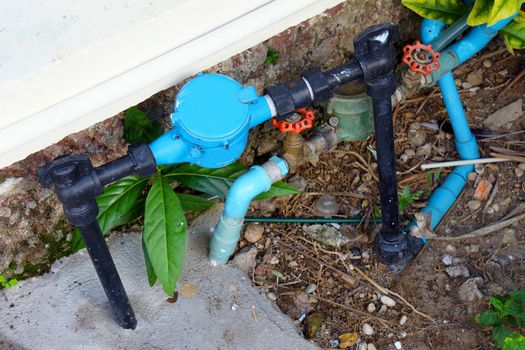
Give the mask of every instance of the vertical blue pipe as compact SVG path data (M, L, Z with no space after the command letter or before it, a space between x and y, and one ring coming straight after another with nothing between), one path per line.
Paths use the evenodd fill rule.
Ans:
M457 90L452 72L448 72L441 77L438 82L447 111L454 131L456 146L461 159L476 159L480 156L478 147L474 136L471 131ZM432 213L432 218L431 226L433 230L454 203L466 184L468 173L474 170L474 165L456 167L439 188L435 190L429 199L427 206L421 211ZM449 46L445 51L452 51L458 58L460 65L478 52L504 27L513 19L514 15L501 21L490 27L483 25L474 28L460 40ZM424 19L422 23L420 34L423 42L428 43L436 38L445 26L444 22Z

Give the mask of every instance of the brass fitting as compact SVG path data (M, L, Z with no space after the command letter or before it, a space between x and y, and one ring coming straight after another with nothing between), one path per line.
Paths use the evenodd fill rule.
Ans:
M295 172L304 162L304 149L305 141L301 134L298 133L288 132L283 143L283 157L287 162L290 169L290 173Z

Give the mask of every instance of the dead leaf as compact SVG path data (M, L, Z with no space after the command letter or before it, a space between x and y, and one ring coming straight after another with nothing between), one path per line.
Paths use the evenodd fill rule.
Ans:
M431 227L432 213L428 212L419 212L415 214L416 224L410 228L409 234L415 237L420 238L433 238L437 236L433 231Z
M179 292L175 291L173 297L168 297L166 301L171 304L175 303L177 301L178 297L178 293Z
M198 287L196 285L190 284L184 284L183 286L182 284L180 291L182 295L188 298L191 298L196 295L198 291Z
M478 200L482 201L487 199L489 194L492 187L492 185L488 180L484 179L481 179L475 190L473 197Z
M352 332L354 333L345 333L339 336L340 344L339 343L339 348L344 349L355 344L359 338L359 337L358 333Z
M306 317L305 322L305 327L304 334L305 332L305 337L309 339L314 338L318 332L322 323L326 320L326 314L320 311L316 311Z

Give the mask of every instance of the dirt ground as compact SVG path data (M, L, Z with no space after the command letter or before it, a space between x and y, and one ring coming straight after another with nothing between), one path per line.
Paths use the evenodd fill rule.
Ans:
M351 340L347 348L366 349L366 343L373 343L377 349L396 349L396 342L405 349L493 349L489 331L481 328L473 322L473 316L488 306L488 295L508 293L525 286L525 230L522 222L482 237L460 240L431 240L415 260L400 275L394 276L378 260L371 243L376 224L336 226L350 241L338 249L319 244L303 231L308 227L298 224L265 224L265 236L254 244L258 248L257 263L252 278L284 312L296 320L298 327L324 349L340 347L339 336L346 333ZM322 156L318 166L301 168L292 183L306 182L305 194L255 204L250 215L300 217L315 216L312 203L322 194L332 194L341 208L337 217L372 217L379 202L373 154L366 148L375 144L372 136L367 142L341 143L332 154ZM418 147L409 141L408 130L414 122L442 121L447 116L439 91L431 88L397 106L394 111L399 190L406 186L420 194L401 215L406 225L425 204L428 194L442 182L450 168L435 173L420 170L420 163L458 159L452 135L423 128L424 144ZM483 124L484 119L493 112L525 96L525 78L521 74L525 66L525 56L521 53L511 56L500 43L495 43L454 72L472 129L487 129ZM498 221L525 200L525 185L514 161L479 167L457 202L435 231L438 236L455 237ZM525 151L525 134L515 132L525 129L524 116L498 131L505 136L480 140L481 155L489 157L489 145ZM472 204L475 188L481 179L488 180L494 187L487 199ZM397 304L386 308L378 298L389 293ZM460 274L456 277L447 271L446 259ZM373 328L366 330L366 336L362 328L365 322ZM240 244L240 248L253 244L244 240ZM470 290L470 296L459 296Z

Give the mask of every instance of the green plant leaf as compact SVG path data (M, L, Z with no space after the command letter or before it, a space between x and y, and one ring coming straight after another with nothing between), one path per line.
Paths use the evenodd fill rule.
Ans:
M155 283L157 279L157 277L154 270L149 257L148 254L144 241L144 239L142 239L142 243L143 253L145 261L146 270L148 279L149 286L152 287Z
M219 169L208 169L193 165L185 164L166 174L165 177L170 183L178 181L187 187L202 192L215 196L225 198L234 180L248 170L248 168L235 163ZM272 185L270 190L261 194L254 199L258 200L262 200L274 197L302 193L289 185L281 181L278 181Z
M148 180L134 175L121 179L106 187L103 194L97 197L97 204L99 208L99 213L97 219L102 233L105 235L113 228L126 224L135 220L143 214L144 202L141 198L144 190L147 184ZM73 235L71 243L72 251L75 252L85 247L82 237L78 228L73 229Z
M512 331L508 328L502 325L499 326L494 328L492 334L492 339L494 343L498 348L502 348L505 338L506 338L512 334Z
M16 279L10 279L8 283L9 287L11 287L15 286L18 282L18 280Z
M122 179L106 187L103 194L96 198L99 209L99 214L97 218L102 232L107 232L113 228L129 222L130 212L137 206L149 179L147 179L134 175Z
M452 24L453 23L468 11L469 7L461 1L453 0L402 0L402 4L422 17L437 20L443 21L448 24Z
M467 24L471 26L477 26L486 23L490 20L492 12L494 5L494 0L476 0L469 15L467 20Z
M182 271L187 245L187 226L182 207L177 196L167 182L163 175L159 171L146 199L143 238L147 253L153 269L166 294L172 297L175 289L176 283Z
M203 198L202 197L184 193L176 193L179 199L182 207L184 211L192 211L197 213L202 211L214 205L215 203L214 201Z
M513 292L509 295L511 295L511 299L518 303L520 303L525 304L525 290L518 290Z
M515 320L517 326L521 327L525 327L525 311L514 316L514 320Z
M284 277L283 273L277 270L273 270L272 268L271 273L272 275L278 278L284 278Z
M235 163L225 167L216 169L207 169L195 165L183 164L165 175L168 182L178 181L187 187L201 192L220 197L225 197L234 180L247 170L247 168Z
M511 53L513 52L513 49L521 49L525 48L525 13L521 11L519 15L499 32L503 37L505 44Z
M484 326L492 326L499 325L500 323L500 318L496 311L490 310L486 310L481 313L475 318L477 323Z
M514 316L521 314L523 312L523 308L521 304L515 302L514 300L510 299L504 303L504 309L506 314Z
M5 277L0 275L0 283L6 283L6 281Z
M282 181L277 181L271 186L270 190L266 191L255 197L255 200L265 200L270 198L283 196L290 195L300 194L302 192L288 184Z
M278 61L280 55L278 51L277 51L271 47L268 47L267 55L265 60L264 60L263 64L268 65L275 65Z
M513 332L510 336L506 337L503 342L503 350L524 350L525 348L525 338L522 334L517 332Z
M491 26L498 22L498 21L502 20L511 16L519 10L521 6L522 0L493 0L494 4L491 11L490 18L488 21L487 26ZM477 0L477 2L481 0Z
M142 141L150 143L162 134L162 127L159 123L149 118L146 113L145 113L136 107L131 107L126 112L124 120L124 137L127 142L134 143Z
M495 309L499 314L502 317L506 316L506 313L504 309L504 301L502 297L494 296L490 296L489 299L490 303Z

